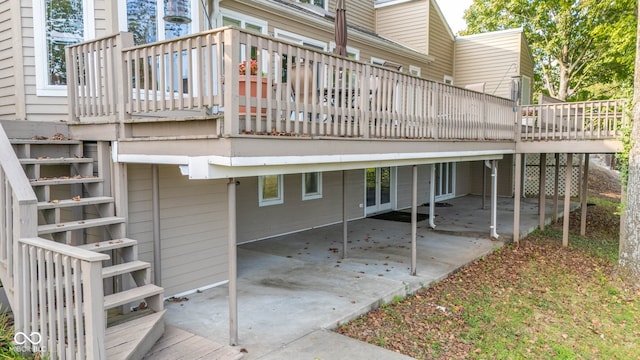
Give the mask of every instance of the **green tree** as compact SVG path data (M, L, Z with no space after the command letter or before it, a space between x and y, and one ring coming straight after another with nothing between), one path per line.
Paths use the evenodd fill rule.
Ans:
M535 72L536 90L563 100L579 100L598 98L625 97L631 94L635 47L635 0L475 0L465 14L467 30L463 35L514 28L522 28L526 34L535 62Z

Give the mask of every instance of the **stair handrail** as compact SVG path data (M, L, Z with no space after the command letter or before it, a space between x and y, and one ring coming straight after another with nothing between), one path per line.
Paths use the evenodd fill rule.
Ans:
M16 344L17 350L27 350L31 352L47 352L50 358L58 358L59 354L74 354L77 359L106 359L105 341L105 321L102 273L102 261L111 258L107 255L37 237L37 197L1 124L0 125L0 278L5 288L14 316L15 333L29 337L28 346Z

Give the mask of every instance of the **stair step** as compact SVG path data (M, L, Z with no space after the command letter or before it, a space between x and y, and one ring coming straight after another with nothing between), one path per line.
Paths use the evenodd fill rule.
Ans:
M121 248L123 248L137 245L137 241L132 239L124 238L120 239L108 240L105 241L80 245L76 247L92 251L99 252L103 252Z
M48 234L57 233L74 230L81 229L110 225L122 223L126 220L121 217L102 217L104 218L89 219L66 222L62 223L54 224L38 225L38 234Z
M134 288L113 294L105 296L104 299L104 309L107 310L119 306L127 304L150 297L158 295L163 293L165 289L152 284L148 284L143 286Z
M92 158L71 158L60 157L56 158L31 158L19 159L21 164L28 165L33 165L37 164L44 165L56 165L73 164L90 163L94 162Z
M46 202L38 202L38 209L41 210L70 207L78 206L93 205L111 203L115 202L113 197L98 196L100 197L94 197L82 198L78 200L68 199L56 201L54 200Z
M150 263L138 260L132 261L107 267L103 267L102 271L102 275L103 279L133 272L150 268Z
M105 346L108 359L141 359L152 347L162 335L164 332L164 317L166 310L161 311L138 318L107 328L105 335Z
M101 178L91 176L93 177L81 177L77 178L73 177L65 178L48 178L34 179L30 179L30 184L33 186L62 185L80 184L101 182L104 180Z

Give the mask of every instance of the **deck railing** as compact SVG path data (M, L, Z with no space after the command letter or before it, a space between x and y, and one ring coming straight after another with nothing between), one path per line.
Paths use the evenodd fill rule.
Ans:
M51 359L105 359L104 337L105 329L102 273L102 260L108 260L108 256L37 237L37 198L1 125L0 127L0 256L0 279L6 291L13 311L17 340L24 343L18 345L21 350L48 352Z
M604 100L600 101L557 103L521 106L522 124L521 140L570 140L611 139L620 138L623 128L629 124L627 102L623 100Z
M68 72L78 77L71 80L77 87L69 86L73 121L99 116L118 114L119 121L138 115L175 116L175 111L197 110L224 114L223 136L252 135L326 136L370 138L513 140L516 115L513 111L513 103L508 100L427 80L381 67L296 45L264 35L234 28L221 28L175 39L121 49L123 34L75 45L68 50ZM255 59L255 74L240 74L239 66L244 60ZM112 51L120 52L122 76L117 76L117 67L111 63ZM110 97L114 92L120 95L114 100L122 103L120 108Z

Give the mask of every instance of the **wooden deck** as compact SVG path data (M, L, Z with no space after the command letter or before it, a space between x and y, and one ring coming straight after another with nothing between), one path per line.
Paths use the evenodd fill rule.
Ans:
M217 359L226 360L240 359L243 355L239 348L219 344L202 337L172 326L166 325L164 334L146 355L143 359L150 359L159 360L168 359L172 360L185 359L202 359L213 360Z

